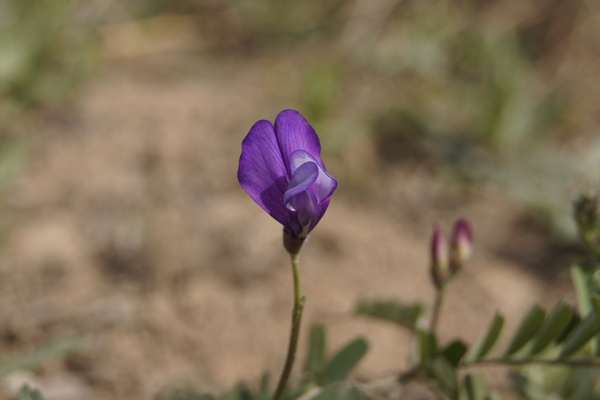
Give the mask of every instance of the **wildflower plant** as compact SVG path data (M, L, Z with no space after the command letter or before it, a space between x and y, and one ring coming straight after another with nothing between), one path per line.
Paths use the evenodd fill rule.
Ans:
M294 284L294 306L292 316L292 328L286 362L273 398L279 400L282 396L294 362L302 315L306 299L302 296L298 266L298 254L306 237L322 218L330 202L330 198L337 186L337 181L327 173L320 156L321 148L318 136L312 127L298 112L291 110L283 110L277 117L274 125L265 120L258 121L251 129L242 143L242 152L239 163L238 176L240 184L255 202L283 226L283 240L284 246L291 256Z
M589 257L580 264L570 268L577 299L576 306L560 299L549 311L536 303L528 310L502 348L497 348L503 333L505 318L499 310L491 319L488 328L475 344L462 339L442 340L437 331L444 296L461 270L472 267L468 264L474 249L473 230L470 222L463 218L456 221L449 237L445 237L441 225L435 225L431 236L429 272L435 292L432 304L406 304L399 300L360 300L354 310L354 315L390 322L411 334L411 341L402 345L414 347L412 365L400 367L390 376L370 382L351 382L347 378L369 349L364 338L352 340L328 357L326 329L321 325L312 325L309 331L307 352L300 380L289 382L301 329L301 320L306 300L301 291L298 256L305 240L326 212L338 182L327 172L321 157L319 139L310 124L296 111L285 110L278 115L274 124L262 120L253 125L243 142L238 173L239 183L256 203L283 226L283 244L291 258L294 291L291 330L285 363L276 385L272 386L267 372L259 385L251 388L242 382L220 397L190 389L160 393L155 400L339 400L398 399L399 390L411 381L430 387L434 399L465 400L500 400L500 395L488 389L480 370L491 365L504 367L511 371L516 390L524 399L591 400L600 399L597 383L600 364L600 258L600 213L597 195L582 195L574 203L574 217ZM41 393L24 386L19 395L20 400L42 400Z
M547 398L536 394L545 393L540 383L531 378L531 371L560 367L570 373L562 392L553 394L559 399L591 399L600 398L590 377L600 365L600 266L598 260L600 223L598 217L598 202L596 196L583 196L576 201L574 211L580 234L591 258L582 266L572 266L572 275L578 298L577 307L560 300L549 312L536 304L526 313L505 349L490 357L501 336L505 318L499 311L493 318L486 333L474 345L458 338L445 344L438 336L437 328L445 292L451 289L451 283L466 266L474 250L473 232L470 222L465 219L456 220L448 240L439 225L435 225L431 236L429 273L435 293L431 308L424 304L405 304L400 301L360 300L354 314L389 321L411 332L417 354L411 366L390 377L372 382L349 384L345 379L367 351L368 345L364 338L357 339L344 346L330 358L326 360L326 334L323 325L311 326L302 380L294 385L288 383L295 356L305 298L301 294L298 267L298 255L305 239L325 213L338 182L327 173L321 158L319 139L309 123L297 111L285 110L278 115L274 124L260 120L250 130L243 142L238 173L239 182L254 201L283 226L284 246L291 256L294 282L294 302L290 340L285 365L272 395L266 374L257 392L242 384L221 399L267 400L296 399L336 400L388 398L407 382L419 381L431 388L437 398L456 400L479 400L498 399L499 395L488 391L476 367L499 365L513 369L517 389L528 398ZM580 385L576 397L571 396L567 385ZM578 373L582 368L588 371L583 375ZM217 399L209 395L203 399Z

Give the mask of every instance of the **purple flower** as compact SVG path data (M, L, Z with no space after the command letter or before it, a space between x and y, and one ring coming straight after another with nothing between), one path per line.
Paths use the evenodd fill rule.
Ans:
M277 117L274 125L265 120L256 122L243 140L238 172L238 179L242 187L256 203L289 231L294 238L303 239L316 225L325 213L330 201L330 197L337 186L337 181L328 174L320 157L321 148L317 134L307 121L297 112L292 110L283 110Z
M466 219L460 219L455 222L451 239L449 246L439 226L435 224L431 240L430 254L431 260L430 272L433 282L438 289L442 289L449 280L463 267L470 257L473 251L473 237L470 225Z

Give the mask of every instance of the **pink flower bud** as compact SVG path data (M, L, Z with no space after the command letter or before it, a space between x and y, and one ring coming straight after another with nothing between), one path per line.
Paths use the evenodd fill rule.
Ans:
M454 227L451 242L451 246L450 269L453 274L460 269L468 260L471 256L473 251L473 237L470 225L466 219L461 219L456 221Z
M435 224L431 242L431 275L434 283L437 288L441 288L449 276L450 256L449 248L447 242L440 229L439 225Z

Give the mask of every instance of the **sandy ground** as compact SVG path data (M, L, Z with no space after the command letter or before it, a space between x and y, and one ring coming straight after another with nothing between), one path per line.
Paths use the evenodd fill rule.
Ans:
M2 388L7 392L26 379L43 388L49 400L149 399L166 386L187 385L220 392L241 379L255 383L266 368L277 375L284 360L291 304L291 272L281 242L281 228L255 205L237 184L236 174L240 143L250 126L258 119L273 119L280 109L294 106L267 96L268 78L255 69L229 76L226 69L187 76L155 76L133 68L111 69L90 86L69 116L43 116L29 137L30 160L6 195L12 223L0 253L0 349L6 358L60 339L85 337L85 348L65 359L50 361L31 372L15 372L6 379ZM479 245L472 262L449 291L440 331L447 340L458 335L472 341L477 339L497 309L507 315L509 331L532 302L552 303L562 290L514 262L498 256L498 241L508 241L511 246L530 246L511 233L511 209L494 195L470 193L464 205L440 205L440 182L429 182L417 172L391 168L373 170L373 179L364 185L362 194L344 187L344 171L334 161L329 171L341 181L329 210L302 252L301 275L308 302L304 328L313 322L326 323L333 348L361 334L370 340L370 351L352 378L359 380L382 378L407 368L412 345L406 333L391 325L349 315L358 298L381 298L428 302L433 294L428 278L428 236L431 225L439 218L448 230L453 218L467 214L473 221Z

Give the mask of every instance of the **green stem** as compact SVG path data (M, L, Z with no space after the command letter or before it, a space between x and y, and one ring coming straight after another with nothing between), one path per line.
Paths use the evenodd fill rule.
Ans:
M525 358L521 359L490 358L469 362L463 362L458 366L463 367L469 367L490 365L503 366L519 366L535 364L544 365L579 367L593 367L597 368L600 367L600 360L572 359L570 360L556 359Z
M496 358L481 359L469 362L461 362L458 366L459 369L466 368L491 366L504 367L515 367L529 365L568 366L566 367L585 367L600 368L600 360L596 359L572 359L568 360L558 359L549 359L533 358L516 359ZM391 387L393 383L405 384L412 381L416 378L422 377L423 366L416 366L411 369L395 377L382 379L381 382L387 382Z
M305 297L301 295L301 289L299 273L299 261L298 252L291 255L294 284L294 305L292 315L292 322L289 345L285 364L282 372L274 395L273 400L279 400L283 393L291 372L294 361L298 341L302 315L304 306L306 301Z
M489 358L470 362L461 362L458 366L459 369L466 368L491 366L504 367L515 367L529 365L563 366L572 367L581 367L600 368L600 360L596 359L571 359L567 360L555 359L527 358L519 359L493 358ZM426 375L422 366L416 366L411 369L399 375L382 379L371 383L356 385L366 393L390 390L399 385L401 386L418 379L422 379Z
M436 333L438 323L439 319L440 311L443 299L444 289L443 287L436 289L435 297L432 309L430 324L430 332L434 334Z

